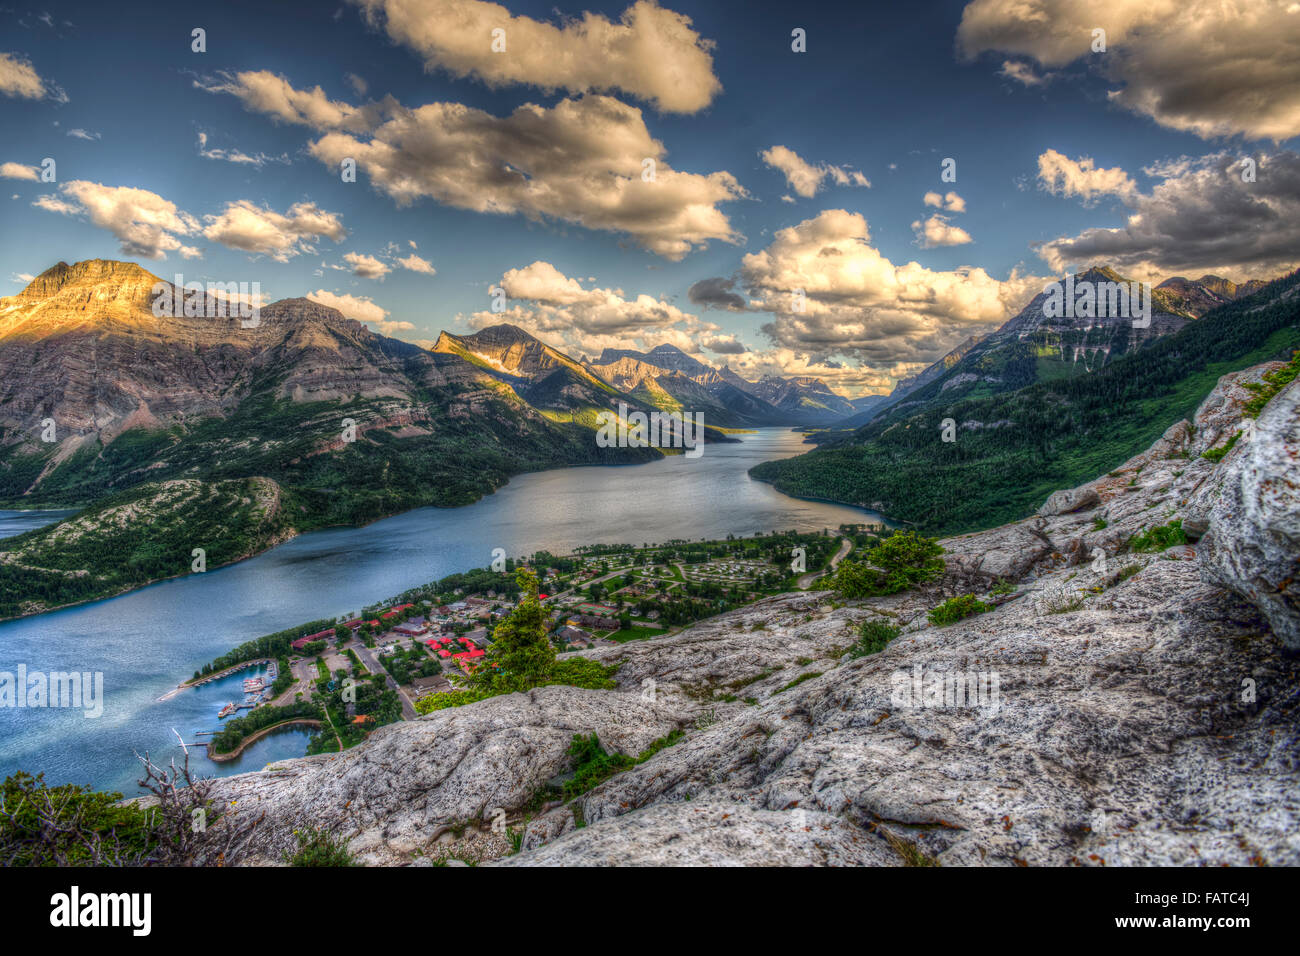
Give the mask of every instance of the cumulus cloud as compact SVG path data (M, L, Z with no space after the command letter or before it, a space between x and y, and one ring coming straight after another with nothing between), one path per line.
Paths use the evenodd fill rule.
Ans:
M308 240L315 240L323 236L339 242L347 235L338 214L322 210L313 203L301 202L290 207L284 215L265 207L259 207L247 199L228 203L221 215L206 217L209 223L203 231L204 237L231 248L266 255L281 263L304 252L315 252Z
M923 248L931 248L960 245L972 242L972 238L965 230L951 224L948 217L936 213L924 220L916 220L910 225L916 237L916 243Z
M812 198L828 178L838 185L851 185L869 187L870 183L861 172L823 163L813 164L806 161L792 150L782 145L776 145L758 154L766 165L779 171L784 175L790 187L801 197Z
M406 270L431 276L436 275L436 271L431 262L417 255L412 254L406 257L398 258L397 263ZM414 249L414 242L412 246Z
M1137 193L1137 184L1121 167L1098 168L1092 158L1084 156L1075 161L1053 149L1049 149L1038 157L1038 179L1041 188L1055 195L1067 197L1080 196L1085 205L1093 205L1101 196L1114 195L1129 204L1133 201Z
M382 103L371 102L360 108L341 101L330 100L320 86L307 90L297 90L284 78L268 71L245 71L234 74L222 73L220 81L196 80L193 85L208 92L235 95L249 109L269 116L281 122L307 126L319 130L368 131L381 121L394 105L394 101L387 99Z
M143 189L128 187L114 187L76 179L61 186L62 198L52 195L39 197L32 205L44 210L64 215L84 215L93 225L109 231L118 239L121 250L125 255L153 259L166 259L166 252L175 251L187 258L198 258L201 254L197 248L185 245L179 237L195 234L199 229L198 220L158 194Z
M17 54L0 53L0 94L13 98L39 99L45 97L48 91L44 82L28 60Z
M952 190L944 195L932 191L925 193L923 199L924 205L955 213L963 213L967 210L965 200Z
M1242 156L1224 151L1194 159L1185 157L1143 170L1149 175L1165 177L1148 194L1136 193L1129 200L1133 210L1124 225L1116 228L1091 228L1073 237L1058 238L1037 246L1039 254L1055 272L1100 261L1142 279L1179 273L1195 275L1211 272L1238 279L1272 277L1300 265L1300 154L1290 151L1254 155L1255 182L1244 182Z
M353 274L363 278L382 280L392 269L387 264L372 256L349 252L342 257L352 268Z
M477 329L506 322L522 327L545 339L558 339L566 352L594 355L606 347L648 349L665 342L696 355L705 339L730 346L733 337L724 334L717 324L708 323L662 299L644 293L631 296L616 288L587 288L580 279L568 277L547 261L536 261L526 267L505 272L499 284L511 301L505 312L478 311L467 318L469 325Z
M751 307L774 313L774 320L762 329L777 346L821 360L840 355L879 370L905 363L930 363L974 332L992 329L1020 310L1042 288L1045 278L1020 275L1014 270L1006 281L994 279L982 269L965 266L949 271L930 270L913 261L897 266L872 246L866 220L859 214L836 208L777 232L767 248L744 256L739 277L750 293Z
M229 89L251 107L280 119L307 125L324 134L308 147L312 156L337 170L344 159L353 159L375 186L403 207L423 197L478 213L519 214L534 220L560 220L596 230L627 234L644 248L675 261L713 239L734 243L742 239L717 204L745 197L745 191L730 173L721 171L705 175L676 171L666 162L664 145L650 135L640 110L611 97L593 94L561 101L551 108L526 103L504 118L455 103L435 103L409 110L390 100L381 111L363 111L310 94L293 92L285 81L268 73L238 74L238 88ZM643 180L644 159L654 160L654 178Z
M696 281L688 290L688 300L694 304L703 305L706 309L710 308L736 312L746 311L746 303L745 298L733 291L737 281L733 278L713 277Z
M11 162L0 163L0 178L16 179L36 182L39 181L39 172L37 167Z
M345 317L370 324L382 334L391 335L396 332L414 329L414 324L408 321L387 320L389 312L367 297L348 294L338 294L322 289L307 294L307 298L320 304L340 311Z
M601 14L587 12L559 27L524 16L513 16L505 6L480 0L351 0L363 9L369 22L385 29L390 39L419 53L429 69L441 68L456 76L472 76L492 86L517 83L573 93L616 89L649 102L665 112L694 113L708 106L722 88L713 72L712 43L693 31L690 18L659 6L652 0L640 0L627 9L616 24ZM504 29L505 52L492 50L493 29Z
M964 9L957 35L958 48L967 59L992 51L1029 57L1046 67L1059 67L1087 59L1116 86L1109 94L1112 102L1171 128L1191 132L1204 138L1242 134L1252 138L1280 141L1300 134L1300 60L1295 51L1300 42L1300 5L1269 0L1106 0L1085 4L1070 0L974 0ZM1093 28L1106 30L1106 53L1093 57Z

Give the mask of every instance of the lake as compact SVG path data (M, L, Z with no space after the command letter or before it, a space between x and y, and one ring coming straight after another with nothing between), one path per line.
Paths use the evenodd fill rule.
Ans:
M672 539L711 539L790 529L810 531L882 519L873 513L834 504L790 498L746 475L753 464L807 452L801 435L784 429L760 429L735 444L709 444L699 459L674 456L635 466L570 468L518 476L499 491L470 506L452 509L420 508L358 528L330 529L303 535L245 562L153 585L115 598L0 624L0 670L102 672L105 690L102 716L55 708L0 708L0 778L20 769L45 773L47 783L78 783L135 794L139 751L167 761L180 752L171 728L192 742L195 731L218 728L217 711L227 700L240 700L240 683L251 671L158 701L199 667L247 640L312 620L340 615L458 571L488 566L497 547L516 557L544 549L559 554L590 543L656 543ZM190 766L205 776L260 770L267 763L304 754L307 733L288 729L258 741L233 763L214 764L197 750ZM0 512L0 533L13 534L61 517L61 512Z

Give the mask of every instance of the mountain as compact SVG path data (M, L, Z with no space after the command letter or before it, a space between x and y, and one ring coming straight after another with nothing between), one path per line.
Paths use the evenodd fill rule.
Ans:
M47 269L18 295L0 299L0 504L11 507L110 507L126 535L112 538L76 531L76 517L5 541L0 558L0 613L26 613L118 592L172 573L189 574L194 541L180 518L212 495L230 496L243 480L258 480L256 499L274 500L275 507L243 509L242 517L210 526L209 566L242 557L299 532L336 524L357 525L413 507L469 504L520 472L570 465L647 461L662 454L653 448L600 448L594 439L595 409L636 401L590 375L581 365L510 326L483 332L464 353L466 340L445 337L448 351L432 352L373 332L335 310L299 297L262 306L257 324L246 328L239 317L155 317L152 306L157 277L133 263L94 260ZM51 546L67 534L82 542L74 549Z
M802 424L824 424L853 414L855 410L851 402L833 391L821 380L811 377L799 377L785 378L769 375L762 378L751 389L752 393L777 408L799 419Z
M1190 280L1183 277L1172 277L1160 283L1156 288L1166 293L1181 309L1198 317L1208 311L1242 296L1252 294L1262 288L1265 282L1261 280L1250 280L1240 285L1218 276L1206 275L1196 280Z
M855 405L817 378L765 376L758 382L749 382L726 366L717 369L690 356L673 345L663 344L645 353L624 349L605 349L595 363L587 366L595 373L625 388L645 388L648 395L659 393L687 407L708 408L710 402L692 385L702 387L711 398L716 422L726 425L824 425L856 412Z
M1068 365L1057 357L1027 370L1041 375L1010 375L1007 371L1020 353L1017 334L995 333L939 377L849 435L796 458L757 465L750 474L789 494L836 500L872 508L930 531L956 533L1023 517L1052 490L1111 469L1154 441L1173 423L1188 415L1221 375L1259 362L1288 358L1300 345L1300 275L1300 271L1220 306L1195 320L1168 313L1181 327L1119 354L1118 348L1088 375L1060 374ZM944 387L956 378L979 370L995 381ZM1100 330L1113 336L1112 345L1131 344L1123 326ZM952 419L956 441L942 441L942 425ZM1029 327L1021 314L1017 328Z

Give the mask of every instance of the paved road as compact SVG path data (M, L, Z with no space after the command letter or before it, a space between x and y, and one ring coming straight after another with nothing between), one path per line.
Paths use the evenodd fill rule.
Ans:
M829 570L833 571L843 559L851 552L853 545L850 539L843 538L838 552L831 558ZM821 571L810 572L800 577L796 583L797 588L806 589L818 578L827 573L826 569Z
M378 659L373 650L362 645L353 647L367 669L374 674L384 674L387 688L397 692L404 720L415 720L419 715L406 693L387 672Z

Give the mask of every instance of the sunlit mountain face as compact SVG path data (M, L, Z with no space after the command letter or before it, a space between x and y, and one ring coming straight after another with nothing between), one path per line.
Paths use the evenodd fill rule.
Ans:
M465 0L69 3L0 12L0 863L16 866L530 865L1183 866L1300 865L1297 752L1300 395L1300 4L1276 0L937 0L927 3ZM145 910L35 883L55 929L87 917L146 922ZM1222 899L1113 895L1097 913L1244 912L1231 879ZM1027 890L989 884L944 898L986 924L994 902ZM213 894L175 879L153 913L190 918ZM1060 917L1060 893L1025 919Z

